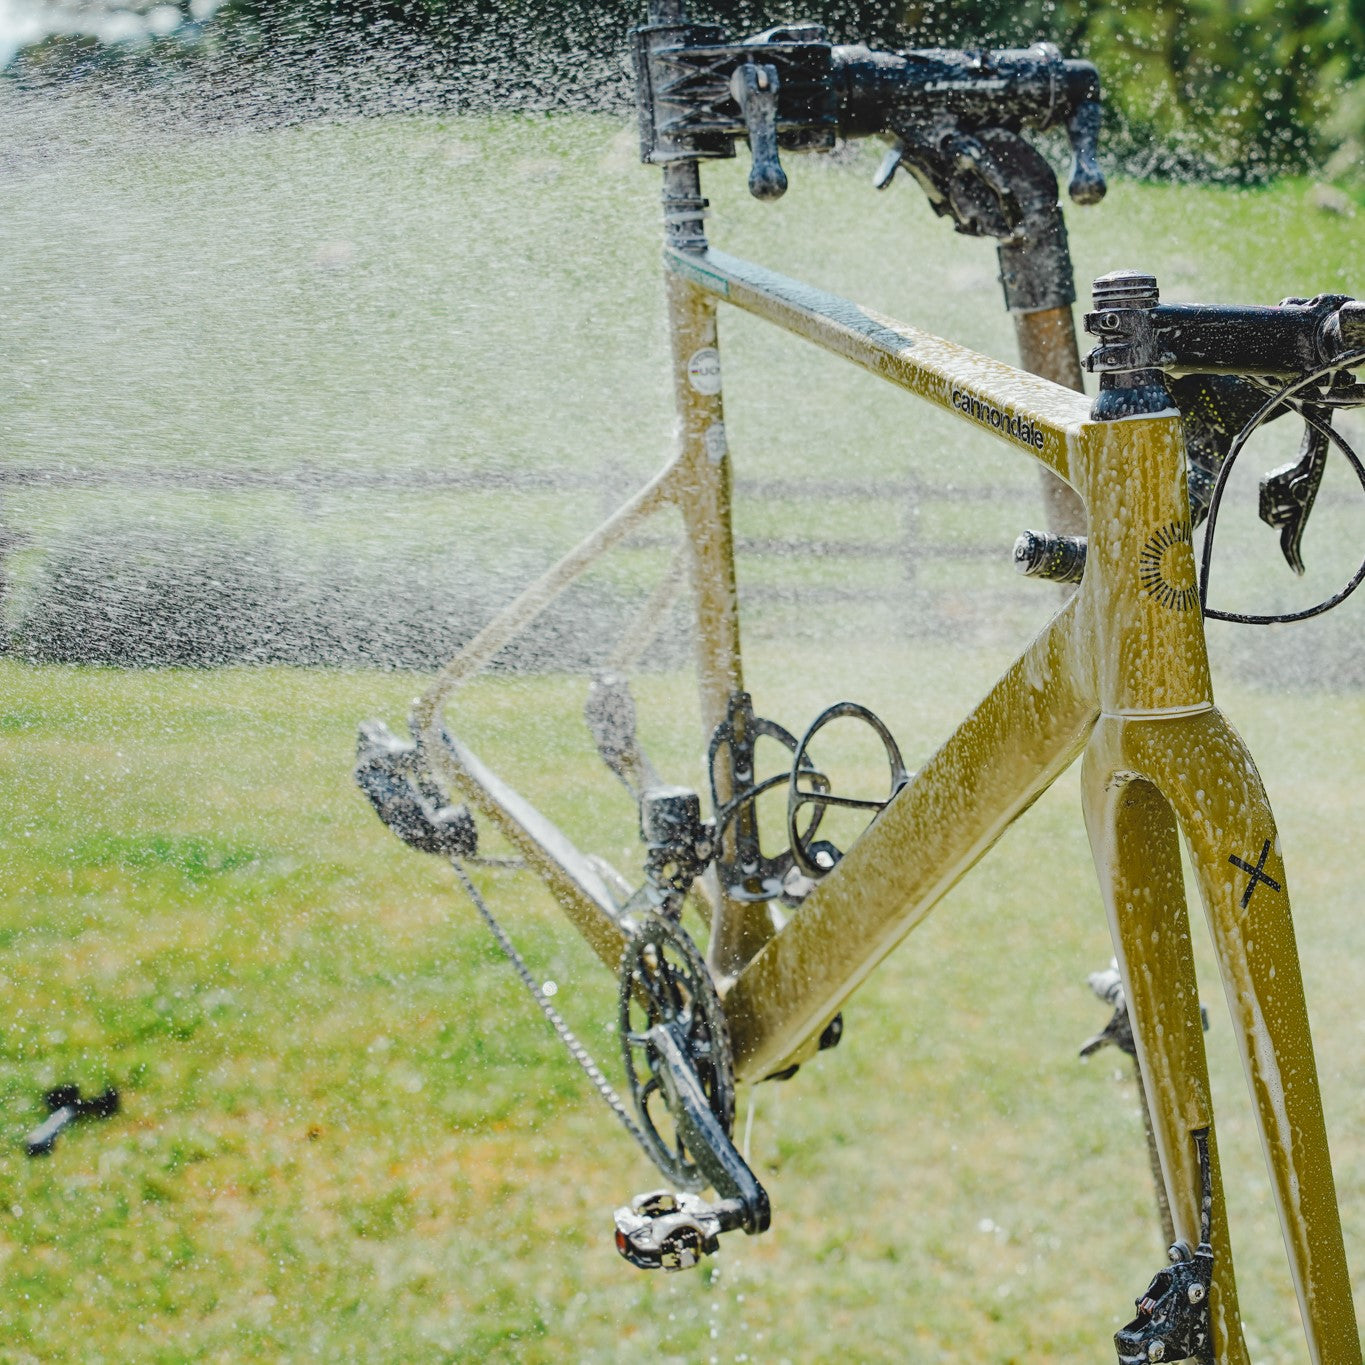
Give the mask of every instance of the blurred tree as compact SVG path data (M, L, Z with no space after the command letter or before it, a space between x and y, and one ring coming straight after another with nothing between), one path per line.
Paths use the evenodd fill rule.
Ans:
M1022 45L1044 38L1099 65L1108 96L1107 148L1134 172L1151 174L1197 171L1248 181L1330 164L1334 175L1365 181L1365 0L692 0L691 13L743 35L787 19L808 17L825 22L835 40L904 46ZM251 54L344 101L344 88L319 69L358 62L384 67L397 84L421 79L427 91L445 85L461 105L510 102L539 106L624 104L630 97L624 62L625 34L645 13L645 0L226 0L211 18L188 26L220 63L226 54ZM181 60L192 57L195 46L182 34L161 40ZM362 108L383 107L369 87ZM199 0L190 10L205 15L213 0ZM79 46L82 64L89 65L89 43Z
M1147 174L1197 169L1249 180L1314 167L1341 146L1360 148L1365 127L1365 0L1010 0L727 0L695 0L691 13L745 34L784 19L807 16L823 21L837 40L924 46L1017 45L1047 37L1071 55L1088 56L1101 68L1110 102L1110 144L1132 168ZM255 23L271 44L346 30L415 37L452 57L502 43L510 56L528 50L619 53L625 32L644 12L644 0L228 0L224 16Z

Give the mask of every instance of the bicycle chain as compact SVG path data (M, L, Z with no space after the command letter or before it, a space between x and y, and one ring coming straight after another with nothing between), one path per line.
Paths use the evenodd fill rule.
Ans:
M459 860L452 859L452 866L463 888L520 979L575 1061L585 1073L601 1097L652 1163L656 1161L649 1139L632 1117L615 1089L556 1009L547 999L524 960L486 904Z

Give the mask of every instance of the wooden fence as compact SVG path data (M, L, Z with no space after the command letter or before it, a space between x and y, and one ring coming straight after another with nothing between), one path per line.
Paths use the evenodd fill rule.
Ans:
M1017 580L1010 570L1012 535L1041 522L1036 485L972 486L933 484L912 476L894 478L736 479L736 504L776 502L810 510L792 521L817 526L840 504L877 506L883 527L894 521L894 536L813 536L801 533L735 536L745 603L759 609L786 602L802 613L841 613L861 603L889 609L899 632L912 636L978 637L991 634L1022 597L1036 602L1049 589ZM61 495L76 490L106 490L111 498L154 492L234 496L268 492L291 495L305 519L318 517L323 499L341 495L430 494L583 495L606 514L631 483L616 472L466 470L423 467L370 470L308 462L282 470L212 469L124 464L103 468L53 462L0 465L0 592L4 584L4 558L31 543L12 506L17 493ZM934 533L935 509L976 508L999 524L1002 508L1018 508L1018 524L994 540ZM794 586L775 586L782 575L775 561L819 561L832 571ZM648 527L627 543L638 549L672 544L667 535ZM773 572L744 573L743 565L768 561Z

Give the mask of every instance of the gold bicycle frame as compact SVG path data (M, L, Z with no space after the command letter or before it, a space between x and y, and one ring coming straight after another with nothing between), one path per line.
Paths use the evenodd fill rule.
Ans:
M676 455L648 485L480 632L419 699L412 722L439 774L520 850L606 965L615 972L629 931L604 880L566 838L460 744L441 737L451 696L583 571L659 509L676 508L686 529L696 613L702 724L708 736L743 683L716 317L720 301L767 319L983 429L1061 478L1083 501L1090 527L1086 574L1076 593L775 935L765 905L731 901L712 877L710 959L732 1036L737 1080L755 1082L804 1057L851 992L1074 759L1082 754L1084 814L1127 998L1175 1233L1192 1246L1200 1239L1200 1170L1192 1133L1208 1128L1213 1181L1214 1274L1210 1313L1217 1361L1250 1365L1237 1310L1177 834L1183 832L1206 914L1259 1126L1312 1361L1357 1365L1361 1354L1286 881L1273 814L1250 754L1213 701L1194 567L1181 426L1177 413L1095 423L1083 395L718 251L665 248L675 393L681 421Z

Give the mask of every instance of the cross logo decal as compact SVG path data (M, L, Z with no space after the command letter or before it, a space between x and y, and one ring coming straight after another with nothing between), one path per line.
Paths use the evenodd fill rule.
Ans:
M1241 898L1241 908L1246 908L1258 883L1264 883L1277 893L1282 890L1281 885L1263 871L1272 843L1267 839L1264 843L1257 864L1253 866L1235 855L1230 855L1229 862L1238 868L1250 874L1250 879Z

